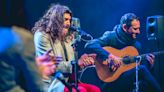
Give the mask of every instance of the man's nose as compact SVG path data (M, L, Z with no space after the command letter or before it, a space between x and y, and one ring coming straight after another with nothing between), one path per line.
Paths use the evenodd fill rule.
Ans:
M67 21L66 24L69 25L72 23L69 21Z
M139 29L135 32L138 34L140 34L140 30Z

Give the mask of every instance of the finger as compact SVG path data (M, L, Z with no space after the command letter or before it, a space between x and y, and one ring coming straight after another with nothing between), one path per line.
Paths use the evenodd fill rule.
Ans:
M98 54L88 54L88 56L94 58L95 59L97 55Z
M43 62L45 63L41 63L46 66L51 66L55 64L52 62Z
M56 59L62 59L64 57L60 56L55 56Z
M119 67L122 63L122 61L119 61Z
M115 68L116 66L118 69L119 65L120 64L116 64Z
M55 61L56 66L57 65L61 63L63 61L58 60L60 61Z
M61 57L55 57L54 60L58 62L64 61L63 60L63 58Z
M150 56L148 55L147 54L146 58L149 62L150 60Z
M86 58L86 62L90 65L92 64L91 57L87 57L89 58Z
M116 71L117 67L116 68L115 66L113 71Z
M112 65L116 66L117 64L117 62L113 62L115 63Z
M83 66L87 66L86 62L83 62Z
M116 68L113 64L112 66L112 70L115 71L116 69Z
M84 62L86 66L90 64L88 59L85 59Z
M93 65L95 61L94 60L93 58L89 58L90 61L92 65Z
M87 65L91 65L92 63L91 59L89 58L86 59Z
M52 48L48 49L44 54L45 55L49 55L49 54L52 50Z
M82 62L84 66L88 66L89 65L94 64L93 58L89 57L91 58L88 57L86 58L85 58L80 62Z
M87 65L92 65L92 61L89 60L88 62L89 64Z
M94 63L94 62L93 58L89 57L91 58L88 58L89 65L95 64Z
M63 59L61 56L60 56L53 56L51 60L57 65L64 60Z
M81 62L79 59L78 64L81 68L84 68L85 64L84 66L84 62Z
M150 61L150 65L151 64L155 63L152 61L154 61L151 57L149 63Z
M155 57L153 54L149 54L150 57L154 59Z
M59 65L61 63L59 62L55 62L55 65Z
M111 66L112 70L114 70L114 65Z
M83 54L81 57L81 58L85 58L89 56L87 54Z
M51 58L47 56L43 55L44 56L40 56L36 57L36 61L38 62L42 62L49 61Z
M153 64L153 59L152 61L151 57L147 56L147 60L148 60L150 64Z
M63 61L63 58L61 57L54 57L54 59L51 59L56 63L54 64L58 64L57 65Z

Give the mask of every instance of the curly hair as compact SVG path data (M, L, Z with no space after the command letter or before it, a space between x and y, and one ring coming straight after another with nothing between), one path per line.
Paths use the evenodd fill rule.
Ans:
M32 31L34 34L37 30L42 31L43 31L50 34L50 35L53 40L53 41L57 39L59 37L60 37L62 31L64 20L64 13L69 13L71 16L72 18L72 13L70 9L66 6L58 4L53 4L47 11L41 19L37 21L32 29Z

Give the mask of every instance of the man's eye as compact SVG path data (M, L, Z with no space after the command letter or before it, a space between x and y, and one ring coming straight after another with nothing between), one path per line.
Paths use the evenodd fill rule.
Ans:
M137 30L137 28L134 28L134 30Z
M135 30L140 29L138 28L132 28Z

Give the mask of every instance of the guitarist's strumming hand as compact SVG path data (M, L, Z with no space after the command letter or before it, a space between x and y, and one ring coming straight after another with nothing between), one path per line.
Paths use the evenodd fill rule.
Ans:
M122 63L121 58L118 57L112 54L111 53L108 57L109 61L109 65L111 65L108 67L112 69L112 71L116 71L117 69L118 68L119 68Z
M151 66L150 67L152 68L154 64L155 56L152 54L148 54L147 53L146 58L150 64Z

